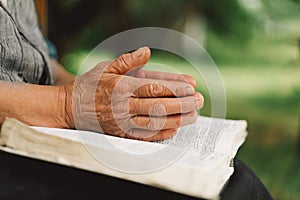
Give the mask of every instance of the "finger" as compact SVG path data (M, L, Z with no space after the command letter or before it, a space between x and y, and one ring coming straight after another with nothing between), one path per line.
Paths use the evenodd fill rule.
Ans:
M185 82L192 85L194 87L196 87L196 83L195 79L191 76L183 74L179 74L163 72L152 71L144 70L137 70L135 74L134 75L135 77L142 78L152 79L163 80L172 81Z
M140 81L138 84L140 87L135 90L133 94L133 97L173 97L178 96L176 97L186 96L190 96L195 94L195 88L191 85L187 83L182 82L168 81L161 80L147 79L139 79Z
M159 117L139 116L135 116L131 118L132 126L134 128L149 130L155 131L156 130L172 129L191 124L195 122L198 116L197 112L189 112L191 113L172 115L163 117Z
M201 109L202 108L204 104L204 100L203 96L199 93L198 92L194 94L196 95L178 98L131 98L129 102L130 102L130 113L134 115L140 115L159 116L163 116L190 112Z
M127 138L140 140L147 141L156 141L168 139L177 134L177 129L169 129L158 131L151 131L140 129L132 129L124 136Z
M122 55L110 63L108 67L105 72L123 75L133 70L138 70L136 69L140 68L147 63L150 57L150 49L147 47L143 47L131 53L127 53Z

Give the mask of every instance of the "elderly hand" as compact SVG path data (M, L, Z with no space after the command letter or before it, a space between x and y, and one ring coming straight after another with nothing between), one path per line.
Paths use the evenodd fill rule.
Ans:
M118 58L111 62L104 62L100 63L90 71L79 77L73 82L65 87L66 97L66 118L70 128L89 130L100 132L121 137L150 141L167 139L174 135L179 127L193 123L197 117L197 110L203 106L204 100L200 93L195 92L195 81L192 77L185 75L179 75L168 73L146 71L140 69L150 59L150 48L143 47L132 53L123 54Z

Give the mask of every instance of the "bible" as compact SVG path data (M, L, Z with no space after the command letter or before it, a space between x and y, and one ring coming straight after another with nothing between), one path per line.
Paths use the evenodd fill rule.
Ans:
M2 126L0 136L0 150L10 153L32 158L89 171L123 179L195 197L209 199L216 199L223 189L234 171L233 163L233 159L236 155L238 150L245 141L247 134L247 122L244 120L235 120L223 119L199 116L196 122L190 125L179 128L177 134L171 138L163 141L149 142L140 141L112 136L88 131L28 126L13 118L7 118Z

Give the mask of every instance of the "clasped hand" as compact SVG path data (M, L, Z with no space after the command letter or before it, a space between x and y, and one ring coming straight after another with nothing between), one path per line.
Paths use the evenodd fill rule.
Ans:
M123 54L118 58L110 62L102 62L85 74L79 77L73 82L65 87L66 94L67 98L66 103L66 108L69 126L78 129L90 130L104 133L116 136L148 141L163 140L172 137L177 131L179 127L193 123L197 118L197 110L203 107L204 100L202 95L195 91L196 82L191 76L160 72L147 71L141 69L148 61L150 57L150 49L146 47L139 49L132 53Z

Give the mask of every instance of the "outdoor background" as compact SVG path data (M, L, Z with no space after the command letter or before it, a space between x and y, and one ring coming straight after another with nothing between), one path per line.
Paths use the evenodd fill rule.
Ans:
M300 0L294 0L170 0L116 0L112 1L96 0L50 0L49 5L49 37L58 49L59 59L69 72L75 73L81 63L92 49L104 40L113 35L129 29L149 26L170 28L187 34L203 45L220 70L225 86L227 97L227 119L244 119L248 121L248 138L238 153L238 157L242 160L260 177L275 199L300 199L300 81ZM154 51L151 60L160 63L166 63L181 72L194 75L186 62L166 53ZM201 111L201 115L210 115L210 104L209 95L205 90L203 84L199 83L197 90L204 93L206 100L206 107Z

